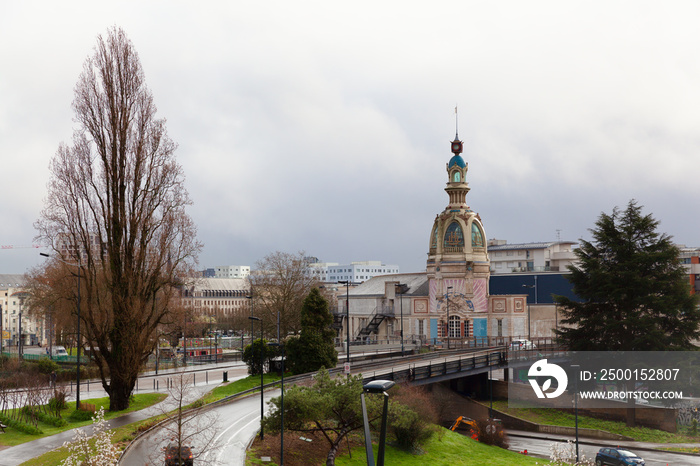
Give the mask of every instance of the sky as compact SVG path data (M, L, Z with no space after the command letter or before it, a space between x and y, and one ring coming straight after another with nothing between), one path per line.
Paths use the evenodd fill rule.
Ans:
M203 245L198 266L254 265L271 252L303 252L327 262L378 260L407 272L424 271L433 219L448 205L446 165L456 130L464 144L463 158L469 163L467 204L483 219L486 235L513 243L587 239L599 215L634 199L660 222L659 229L680 244L700 247L698 211L700 161L700 2L691 1L392 1L172 1L0 1L0 200L0 273L22 273L43 261L34 245L34 224L43 208L50 162L61 142L70 143L76 125L71 107L74 88L86 59L111 26L121 27L135 46L159 114L167 123L193 204L188 210Z

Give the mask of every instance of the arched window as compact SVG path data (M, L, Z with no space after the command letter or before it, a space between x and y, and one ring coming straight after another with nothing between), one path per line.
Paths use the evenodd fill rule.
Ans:
M459 316L450 316L449 321L449 338L461 338L461 324Z
M455 171L453 174L453 182L457 183L461 181L461 174L459 171Z
M476 223L472 223L471 228L471 237L472 247L484 247L484 242L483 235L480 229Z
M450 224L447 229L445 233L444 240L444 248L455 248L464 247L464 241L463 232L461 226L455 221Z

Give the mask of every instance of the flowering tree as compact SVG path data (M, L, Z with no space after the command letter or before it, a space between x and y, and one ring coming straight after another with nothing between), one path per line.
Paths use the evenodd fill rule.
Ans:
M70 455L60 464L63 466L111 466L117 464L119 457L119 451L111 442L112 433L108 431L109 425L104 418L104 409L102 406L93 418L93 431L92 435L88 435L83 429L75 429L76 432L72 442L63 444L68 448Z

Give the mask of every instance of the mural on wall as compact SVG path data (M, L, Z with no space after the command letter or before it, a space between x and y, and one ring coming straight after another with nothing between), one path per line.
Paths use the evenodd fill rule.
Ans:
M487 282L486 279L475 279L469 282L464 279L443 279L442 286L438 289L438 280L430 280L429 289L430 313L440 313L444 311L442 309L445 305L445 296L449 286L453 288L449 290L451 297L461 298L465 300L465 310L471 312L488 312Z

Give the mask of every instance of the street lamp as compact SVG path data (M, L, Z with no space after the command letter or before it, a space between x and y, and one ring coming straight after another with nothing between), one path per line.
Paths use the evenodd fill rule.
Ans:
M401 317L400 326L401 348L401 353L404 357L404 341L403 318L403 314L402 310L403 296L409 289L408 285L399 283L399 284L395 285L396 292L398 292L400 296L400 319Z
M80 282L82 263L80 254L78 252L78 264L67 262L54 256L53 259L65 264L73 266L78 265L77 284L77 315L78 319L77 328L77 354L76 377L76 409L80 410L80 365L81 343L81 337L80 333L81 325L81 289ZM40 253L40 256L50 258L51 256L45 253Z
M531 320L529 296L529 291L528 294L527 304L528 316L528 340L532 339L531 338ZM525 288L534 289L536 294L536 285L528 285L525 284L521 285Z
M453 288L452 286L448 286L447 289L446 299L447 301L447 345L448 351L450 348L450 328L449 307L449 293Z
M365 443L367 462L368 466L375 466L371 442L371 438L367 413L366 405L364 397L365 393L382 393L384 396L384 402L377 460L376 466L384 466L384 455L386 438L388 407L388 394L385 392L394 386L395 382L391 380L375 380L367 383L363 387L363 392L361 395L361 402L363 414L364 426Z
M264 398L263 394L264 386L264 371L263 366L264 366L263 343L263 323L261 318L253 316L250 316L249 319L251 319L251 325L253 325L253 321L260 321L261 336L260 337L261 342L260 346L261 382L260 391L261 389L261 416L260 439L263 440L264 438L263 426L264 408ZM251 337L252 339L252 332ZM252 346L252 340L251 343Z
M578 392L578 381L580 365L571 365L572 369L574 369L575 373L575 382L574 397L575 419L575 427L576 449L576 462L578 465L579 459L579 447L578 424L578 408L577 404Z
M280 337L280 313L278 310L277 331L277 343L270 343L270 346L280 346L282 358L281 365L281 408L280 412L281 418L281 424L280 433L281 437L280 450L280 466L283 466L284 456L284 382L285 360L285 351L284 344Z
M349 369L350 363L350 331L349 308L349 293L350 279L345 281L340 281L337 283L346 285L346 343L347 347L346 352L346 363ZM348 371L348 376L350 375Z

